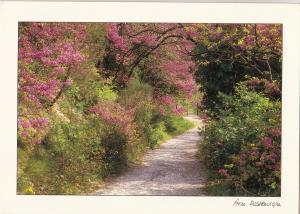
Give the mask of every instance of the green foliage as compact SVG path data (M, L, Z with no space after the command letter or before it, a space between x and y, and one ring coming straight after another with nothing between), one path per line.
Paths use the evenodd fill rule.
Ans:
M144 104L149 105L151 104L153 89L150 85L143 83L137 78L132 78L128 86L124 89L120 91L119 96L119 102L124 105L127 109L136 108L140 107Z
M151 146L150 137L150 130L152 130L153 123L152 122L154 107L152 103L152 91L153 91L151 86L147 84L141 83L138 78L133 78L127 88L120 91L118 101L129 110L134 110L134 123L137 127L136 131L139 138L139 142L134 145L134 148L132 148L131 157L132 160L139 160L141 156L144 152L148 146Z
M168 139L172 136L180 134L194 126L191 122L180 117L170 115L162 116L159 112L155 107L152 102L152 93L153 89L150 85L140 82L137 78L133 78L127 88L121 91L119 98L119 102L121 103L129 109L135 109L134 114L134 118L135 124L139 127L137 131L141 139L146 142L146 144L142 142L140 144L142 152L145 149L141 147L148 147L152 148L156 147L159 143Z
M119 130L115 128L105 128L105 131L101 139L103 143L102 148L103 146L103 155L102 159L103 161L106 174L106 176L110 174L118 174L125 168L127 164L127 160L126 147L128 143L128 141L125 135Z
M169 115L165 117L166 129L167 133L168 133L172 136L181 134L185 132L186 130L191 129L194 125L191 121L187 120L182 117L180 117L172 115Z
M273 41L268 45L258 43L266 40L259 38L269 34L258 35L261 34L257 31L260 27L256 25L244 25L236 26L235 30L229 25L218 25L211 29L214 33L210 32L201 40L193 50L194 54L194 60L198 62L198 69L196 73L197 82L200 83L200 89L204 94L202 105L203 105L203 109L209 109L211 117L218 114L218 105L220 105L220 101L218 97L219 92L229 95L234 93L234 89L237 85L237 84L250 78L266 79L270 82L274 81L281 85L282 74L281 70L281 39L279 38ZM254 31L256 40L250 46L249 39ZM211 36L215 33L219 35L218 37ZM255 28L255 31L248 29ZM203 32L205 35L205 31L209 29L209 27ZM273 29L273 33L277 30Z
M149 141L150 147L153 148L160 142L165 140L169 138L168 133L167 135L165 124L164 122L159 122L161 123L157 123L151 127L149 128L151 129L147 130L148 132L148 136L147 136Z
M101 175L102 161L99 157L102 155L101 144L102 124L94 118L91 118L90 120L79 123L71 124L73 123L61 123L55 124L45 140L45 145L49 151L53 154L56 161L56 168L58 177L57 179L62 186L58 185L58 191L65 192L77 190L72 188L68 191L68 187L75 187L79 185L83 185L90 179L90 175Z
M216 181L212 181L207 183L204 189L207 195L210 196L232 196L234 195L243 196L246 194L243 192L237 192L237 190L233 184L232 183L225 180L221 182Z
M64 101L69 103L71 108L75 108L79 111L82 112L92 106L96 104L100 101L115 101L118 97L117 93L113 89L114 87L111 80L99 80L99 74L95 73L97 71L92 69L87 75L85 79L76 79L71 86L67 89L65 94L66 98Z
M225 178L231 181L231 184L235 184L237 191L243 191L247 194L260 195L276 195L280 194L280 155L281 141L280 137L281 111L281 103L272 101L261 94L248 90L244 84L240 84L236 89L235 95L231 96L221 94L220 98L222 102L222 109L218 109L220 113L217 120L211 121L207 126L203 134L205 135L204 141L200 146L200 157L208 169L220 172L216 177L220 179ZM276 134L273 130L278 130Z
M202 104L204 108L211 110L211 114L217 111L217 106L220 105L220 101L218 97L218 93L231 94L234 92L234 88L236 84L246 79L248 74L252 74L251 69L248 68L239 64L234 63L217 61L218 62L211 62L208 64L203 64L198 67L197 78L200 84L201 88L200 88L204 95ZM198 60L204 60L203 58Z
M93 23L86 23L87 43L90 44L88 53L89 57L89 61L94 62L92 63L97 64L99 59L103 58L104 50L104 48L107 44L106 32L106 28L105 24Z

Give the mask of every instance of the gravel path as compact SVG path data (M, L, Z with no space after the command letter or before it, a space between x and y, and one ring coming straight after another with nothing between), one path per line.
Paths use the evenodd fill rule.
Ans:
M205 195L201 189L203 187L205 180L201 172L198 160L195 156L197 151L197 144L201 138L198 133L198 127L201 123L196 116L192 115L186 118L196 123L197 127L191 129L183 134L172 139L164 143L157 149L149 151L144 157L144 161L142 165L137 166L130 169L122 175L114 179L103 188L96 191L93 195L189 195L193 196L200 195Z

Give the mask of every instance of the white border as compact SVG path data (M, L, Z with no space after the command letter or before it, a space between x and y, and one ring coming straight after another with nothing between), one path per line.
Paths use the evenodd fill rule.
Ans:
M77 3L45 2L41 3L35 2L0 2L0 47L1 71L0 93L1 97L0 112L0 148L0 213L28 213L32 214L63 213L128 213L170 213L174 214L181 213L227 213L260 214L264 213L280 214L284 213L293 214L298 213L299 169L299 96L300 26L299 22L300 18L299 5L275 4L209 4L187 3L99 3L93 2ZM264 207L233 207L232 205L237 197L174 197L164 196L160 197L124 196L120 197L108 196L16 196L16 151L17 87L17 31L18 21L49 21L100 22L124 21L129 22L167 22L210 23L283 23L284 46L283 63L283 101L282 184L282 196L277 198L256 198L256 200L274 201L282 203L280 208ZM239 198L248 203L254 198Z

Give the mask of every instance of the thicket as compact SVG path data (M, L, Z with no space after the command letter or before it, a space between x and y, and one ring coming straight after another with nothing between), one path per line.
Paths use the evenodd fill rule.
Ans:
M218 120L211 120L203 133L205 137L203 142L200 146L201 159L207 168L211 170L211 176L219 181L219 185L224 187L222 191L217 194L265 196L276 196L280 195L281 157L281 102L277 101L273 102L262 94L251 91L244 84L240 84L236 89L234 96L220 95L223 108L219 109Z
M199 156L203 164L208 170L209 181L206 187L210 195L235 195L258 196L280 196L281 192L281 56L282 52L281 45L281 28L277 25L240 25L234 26L230 25L218 26L210 26L217 30L217 37L211 36L195 48L195 58L199 63L197 75L198 80L201 84L201 89L204 94L202 105L202 117L206 122L206 126L201 132L204 138L199 147Z

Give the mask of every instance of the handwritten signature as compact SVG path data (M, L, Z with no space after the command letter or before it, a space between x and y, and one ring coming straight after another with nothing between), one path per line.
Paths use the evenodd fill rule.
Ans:
M249 202L240 201L240 200L238 197L233 204L233 206L244 207L248 206L261 207L271 207L276 208L274 207L279 207L281 206L280 202L271 201L267 201L259 200L258 201L252 200Z

